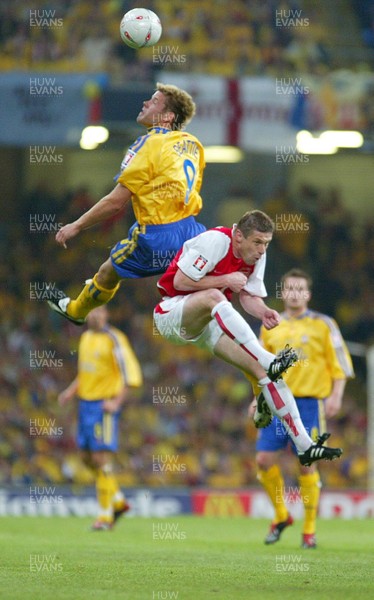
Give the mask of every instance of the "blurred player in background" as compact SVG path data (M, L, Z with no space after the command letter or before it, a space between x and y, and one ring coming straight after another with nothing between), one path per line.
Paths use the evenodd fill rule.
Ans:
M301 270L295 268L286 273L282 278L282 297L285 310L281 315L281 321L278 327L269 331L265 327L261 328L260 338L266 350L275 353L287 343L291 344L298 353L299 361L285 379L295 398L302 420L312 439L325 432L325 418L334 417L340 410L347 378L354 377L351 359L336 322L326 315L311 310L307 307L311 297L312 281L308 274ZM269 426L259 432L256 458L258 470L258 478L269 496L275 511L275 516L265 541L268 545L278 541L283 530L293 523L293 517L288 513L284 496L284 481L278 463L278 452L287 447L291 437L277 417ZM302 548L316 548L316 521L320 491L320 478L316 465L306 467L300 465L300 494L304 507L305 514L302 538ZM255 414L256 400L254 400L250 409L250 414Z
M127 337L120 330L108 325L108 309L104 305L90 312L87 318L88 329L80 338L78 353L78 373L74 380L58 397L58 401L62 407L77 397L79 403L77 443L82 452L85 463L95 471L97 496L99 507L98 517L91 529L98 530L110 530L116 521L129 507L112 471L112 454L118 450L118 429L121 408L127 397L129 388L142 386L142 375L140 366Z
M262 320L263 326L268 330L276 328L280 320L279 314L264 303L266 290L263 282L266 258L266 250L273 236L274 223L265 213L256 210L246 213L232 229L221 227L209 230L186 242L158 283L163 299L154 310L155 325L162 336L177 344L194 344L207 349L218 357L255 377L261 390L262 402L258 403L255 417L258 426L267 425L269 410L280 418L296 446L301 464L306 465L321 459L331 460L340 456L343 450L323 447L323 438L314 443L304 428L294 399L289 389L280 376L297 358L291 350L282 351L276 356L262 347L248 324L230 302L233 293L238 293L241 305L246 312Z
M108 302L117 293L121 279L146 277L163 273L172 259L185 241L205 230L203 225L196 222L194 216L200 212L202 205L200 191L205 163L203 147L197 138L182 129L195 115L196 107L190 95L176 86L157 83L157 89L150 99L143 102L143 107L137 118L137 122L147 128L147 133L136 140L129 148L121 165L121 172L117 179L117 186L107 195L75 221L62 227L56 235L56 241L66 248L66 243L84 230L100 223L122 211L131 199L136 221L129 231L126 239L119 241L111 251L110 257L103 263L92 279L88 280L78 297L73 300L66 296L58 300L50 299L48 303L52 309L76 324L82 325L91 310Z

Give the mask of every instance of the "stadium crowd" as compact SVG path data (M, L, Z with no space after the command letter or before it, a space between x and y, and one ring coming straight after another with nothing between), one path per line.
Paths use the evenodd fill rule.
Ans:
M21 69L72 71L110 72L114 82L123 83L136 74L137 81L152 78L153 72L162 68L184 70L227 76L260 75L285 76L302 71L313 73L326 73L331 66L326 42L331 34L327 27L318 22L318 18L312 19L309 5L307 15L300 0L277 2L273 0L224 0L212 3L208 0L172 1L164 0L142 1L142 7L152 9L162 17L163 32L162 41L155 49L150 48L137 52L125 46L119 36L119 23L123 14L138 4L134 0L123 2L119 0L91 2L87 0L59 0L34 2L32 8L23 0L3 0L0 9L0 70ZM307 26L293 27L277 23L277 19L307 18Z
M0 70L40 70L109 72L114 83L153 79L154 71L166 68L236 77L254 75L284 76L302 72L325 74L333 65L327 42L332 33L315 18L305 27L278 27L274 13L276 9L284 18L305 5L301 0L224 0L212 3L208 0L143 0L142 5L162 15L163 37L156 50L151 48L136 52L121 43L118 28L123 13L137 5L136 1L36 0L32 7L24 0L2 0L0 8ZM1 222L0 246L7 258L1 265L2 279L8 283L0 292L1 321L0 338L4 351L0 358L0 483L18 485L49 482L92 483L92 476L78 457L74 436L75 410L58 408L56 396L75 375L78 338L81 330L51 314L46 306L47 286L74 294L81 288L79 257L85 256L84 268L88 277L110 247L126 230L126 224L114 220L98 230L86 231L79 242L79 251L62 251L54 242L54 225L71 220L95 202L86 189L79 189L58 198L42 185L18 202L17 227ZM174 348L158 336L150 316L159 296L153 279L127 283L128 293L120 292L110 306L111 322L129 335L144 369L145 386L130 397L123 411L121 445L118 460L121 485L205 485L229 488L256 484L255 449L256 431L246 416L250 393L249 383L232 369L193 347ZM310 272L315 282L312 307L336 317L347 340L368 344L374 340L374 222L360 224L343 206L337 189L323 192L306 184L292 200L282 188L260 207L276 220L276 234L269 251L266 282L272 306L280 310L281 303L277 293L282 272L297 265ZM348 386L341 415L329 425L335 444L345 447L343 459L321 469L323 480L331 487L366 488L366 419L363 388L364 362L357 359L355 366L357 379ZM360 12L358 2L354 2L366 44L372 45L372 9ZM283 469L291 483L297 476L293 461L285 461ZM40 221L31 226L30 215L55 215L54 222ZM304 228L292 230L289 215L295 215ZM159 468L170 460L170 468Z
M0 358L0 484L26 485L33 483L92 483L91 475L79 458L75 443L75 410L58 408L56 396L73 378L76 372L76 350L81 329L51 313L46 304L47 286L73 294L80 288L81 256L85 256L84 272L88 277L115 240L120 238L132 218L126 216L84 233L66 252L54 242L54 225L66 221L94 202L86 189L79 189L58 198L42 186L20 200L16 227L3 225L2 243L9 259L2 264L2 275L8 286L0 291L1 322L0 335L3 351ZM129 335L142 365L145 381L143 389L131 395L124 408L121 423L121 449L118 455L119 480L123 486L150 485L204 485L223 487L256 485L256 470L254 462L256 430L246 415L251 392L248 381L233 369L195 348L185 347L176 348L161 339L152 323L152 310L159 297L153 278L127 283L127 292L120 291L110 306L111 322ZM300 231L277 229L270 249L266 280L271 306L281 308L276 286L282 272L296 265L308 270L315 280L312 307L337 317L346 340L369 343L374 341L373 282L373 223L360 224L342 208L338 191L332 188L327 198L325 192L304 185L292 201L282 189L261 206L277 221L279 215L298 214L307 227ZM364 361L355 363L357 377L347 388L342 413L329 426L335 444L344 447L345 453L341 460L321 468L322 479L331 487L365 488L367 473L366 448L366 413L362 380ZM56 219L45 220L46 227L34 228L29 215L53 215ZM294 460L284 464L285 474L291 484L296 477Z

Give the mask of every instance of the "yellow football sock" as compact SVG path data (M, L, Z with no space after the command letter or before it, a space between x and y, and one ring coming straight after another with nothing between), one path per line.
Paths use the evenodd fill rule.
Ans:
M121 509L125 502L126 504L126 499L118 484L117 479L116 479L113 474L112 479L112 483L113 487L112 489L113 493L112 498L112 505L114 510L116 510Z
M118 290L120 285L119 282L114 288L109 290L104 288L97 283L97 273L84 287L78 297L74 300L70 301L67 307L67 313L74 318L81 318L85 319L89 312L95 308L107 303L111 300Z
M258 468L257 477L258 479L266 491L273 505L275 512L274 522L277 523L287 520L288 516L288 511L285 503L283 494L284 488L284 480L278 465L274 465L266 471Z
M112 520L113 513L112 506L112 499L116 489L117 483L113 475L104 468L98 470L96 481L96 488L97 500L100 507L100 518L110 521Z
M118 490L114 495L112 499L113 510L115 511L120 509L125 505L123 504L127 504L126 498L122 492L118 489Z
M258 382L256 378L252 375L243 371L243 373L245 376L250 382L252 386L253 390L255 396L258 396L261 391L261 387L258 384Z
M300 493L304 506L305 515L303 533L306 534L314 534L316 529L316 522L321 485L318 471L312 472L314 473L299 476L300 488Z

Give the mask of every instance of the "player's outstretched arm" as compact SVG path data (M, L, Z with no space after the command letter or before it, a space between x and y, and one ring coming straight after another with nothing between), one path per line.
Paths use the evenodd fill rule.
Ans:
M66 248L66 242L74 237L84 230L104 221L122 211L131 198L131 192L125 187L120 184L118 184L110 193L105 196L91 208L75 221L62 227L57 233L55 238L57 243Z

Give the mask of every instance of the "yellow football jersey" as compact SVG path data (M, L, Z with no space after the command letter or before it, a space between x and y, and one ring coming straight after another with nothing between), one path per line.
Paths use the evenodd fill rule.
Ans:
M331 392L333 380L350 378L354 377L351 358L338 326L335 320L323 314L308 309L303 315L297 318L291 318L282 312L280 325L268 331L262 326L260 333L260 338L265 348L275 354L287 344L291 345L298 354L299 362L288 370L283 376L295 397L312 397L320 399L328 397Z
M132 204L136 219L140 225L154 224L154 225L171 223L198 214L202 207L202 200L199 193L202 182L202 176L205 165L204 150L198 139L188 132L182 131L173 131L160 127L155 127L148 130L147 134L137 139L128 150L121 166L121 173L117 181L127 188L132 192Z
M142 377L141 368L127 337L120 331L112 327L107 327L99 332L88 330L81 336L78 351L78 388L77 393L80 398L86 400L96 400L112 398L119 394L124 386L138 387L142 385Z

